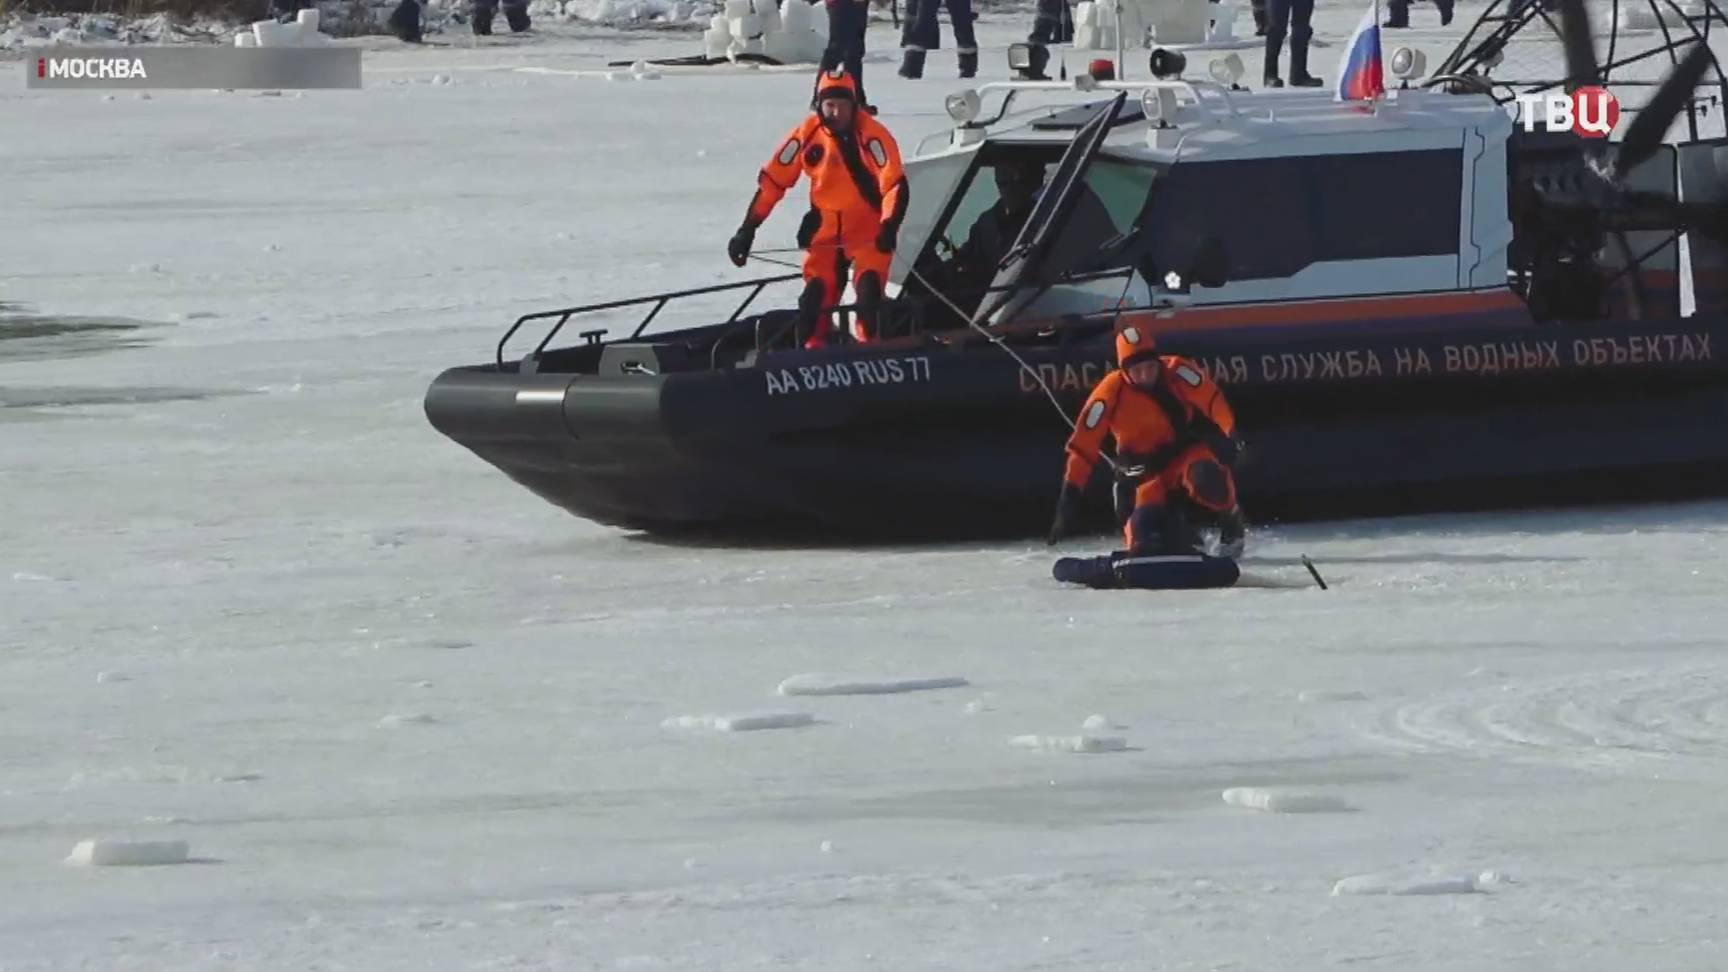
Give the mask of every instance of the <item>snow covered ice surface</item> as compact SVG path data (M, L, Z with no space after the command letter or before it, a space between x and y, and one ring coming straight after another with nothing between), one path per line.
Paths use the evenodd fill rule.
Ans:
M9 231L0 238L0 660L0 969L45 969L1248 969L1697 970L1721 964L1728 759L1728 642L1721 590L1728 504L1318 525L1257 535L1249 567L1299 579L1308 552L1334 588L1151 595L1075 591L1051 583L1042 541L890 551L728 550L628 537L558 512L428 427L420 407L425 386L442 367L486 360L503 326L528 310L743 277L723 257L761 163L808 103L808 77L742 73L624 85L515 67L600 71L607 61L692 53L688 36L587 40L549 33L531 42L369 52L366 90L265 99L163 91L150 100L1 90L0 145ZM965 676L966 689L796 699L816 726L757 732L668 732L669 715L781 711L776 685L799 672ZM943 124L941 96L957 87L947 49L915 85L873 60L867 86L906 145ZM87 839L187 844L205 864L137 869L64 867L69 848ZM1219 799L1232 787L1343 794L1355 813L1247 813ZM1094 756L1030 753L1005 742L1028 732L1076 734L1090 713L1133 748ZM1480 894L1371 897L1332 893L1347 878L1364 890L1494 871L1517 876ZM1001 49L1025 23L986 20L985 74L1003 77ZM795 193L757 237L789 246L803 200ZM1325 4L1319 26L1336 43L1359 9Z
M782 695L820 696L825 695L871 695L894 694L964 687L968 685L966 679L955 676L914 677L869 675L863 676L833 675L818 673L809 673L791 676L780 683L776 691Z

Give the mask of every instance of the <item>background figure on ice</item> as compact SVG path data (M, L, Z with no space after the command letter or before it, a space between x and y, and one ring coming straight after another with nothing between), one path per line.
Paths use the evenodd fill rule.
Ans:
M1317 87L1323 84L1322 80L1310 75L1307 68L1309 47L1312 35L1311 21L1314 9L1314 0L1267 0L1268 22L1265 34L1265 60L1263 82L1266 87L1282 87L1284 83L1279 74L1278 64L1284 41L1288 34L1290 55L1290 85L1302 87Z
M472 11L472 28L475 35L491 35L492 25L500 0L474 0ZM529 29L530 23L527 0L504 0L503 9L507 23L512 32L521 32Z
M768 218L777 203L805 172L810 176L810 209L799 232L799 245L807 250L802 269L805 285L798 303L798 337L805 348L824 346L831 325L829 311L838 304L849 262L856 292L859 341L873 340L891 260L910 196L897 144L888 130L872 116L859 110L860 98L855 80L840 66L823 71L817 93L817 109L790 133L759 174L757 187L742 225L728 243L728 255L736 266L745 266L758 227Z
M1055 521L1048 540L1052 544L1068 533L1078 518L1080 501L1107 437L1115 438L1117 473L1129 472L1135 487L1132 511L1125 526L1126 550L1136 554L1200 552L1200 540L1191 516L1195 511L1220 523L1220 556L1239 557L1245 535L1245 523L1237 501L1233 469L1239 450L1233 413L1220 388L1194 362L1178 356L1157 354L1153 337L1130 324L1120 328L1115 341L1119 366L1098 384L1085 403L1067 447L1069 455Z
M947 8L958 55L960 78L970 78L976 75L978 54L974 28L975 15L972 9L972 0L907 0L906 18L904 22L901 43L904 50L900 76L912 79L922 78L926 51L939 49L938 8L944 4Z
M1389 0L1388 5L1389 18L1382 26L1393 29L1409 28L1409 10L1410 0ZM1449 25L1453 19L1454 9L1454 0L1435 0L1435 5L1439 13L1441 27Z
M829 20L827 44L820 63L818 85L822 83L820 79L838 67L843 67L852 77L856 86L858 107L875 114L865 93L863 80L862 59L865 49L865 39L869 21L869 0L824 0ZM818 107L813 99L812 108Z
M1033 28L1027 39L1033 50L1031 68L1024 73L1027 78L1035 80L1047 80L1048 76L1044 69L1048 62L1048 45L1073 43L1073 22L1067 0L1038 0Z

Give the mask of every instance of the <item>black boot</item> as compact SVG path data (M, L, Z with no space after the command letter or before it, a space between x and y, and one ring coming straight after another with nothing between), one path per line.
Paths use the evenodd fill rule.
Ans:
M1453 0L1435 0L1440 15L1442 27L1450 24L1453 18L1454 10L1454 4Z
M1284 87L1278 71L1279 49L1282 45L1281 38L1276 44L1269 38L1266 46L1267 48L1263 73L1263 86L1268 89Z
M959 77L964 79L976 77L978 63L978 53L974 51L963 51L958 53Z
M505 6L504 11L507 22L512 32L522 32L528 30L530 26L530 17L526 4Z
M1268 24L1268 18L1265 0L1252 0L1252 14L1255 25L1255 36L1264 37L1266 33Z
M1290 82L1292 86L1301 87L1321 87L1324 82L1320 79L1312 76L1308 73L1307 66L1308 45L1306 40L1299 42L1293 38L1291 44L1291 51Z
M897 73L903 78L918 79L922 78L926 53L923 49L908 48L903 51L903 61Z
M1218 541L1218 556L1235 559L1241 556L1245 547L1246 523L1239 505L1221 517Z
M393 34L400 40L407 43L421 43L423 38L420 6L418 0L401 0L389 17L388 26Z
M471 16L471 24L474 35L485 36L492 34L492 23L495 12L495 4L490 2L478 2L474 4Z

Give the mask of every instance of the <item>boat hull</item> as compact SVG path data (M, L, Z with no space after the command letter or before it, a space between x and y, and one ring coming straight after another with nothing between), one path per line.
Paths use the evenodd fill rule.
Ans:
M453 368L433 381L425 409L434 426L545 499L589 520L640 530L887 540L1039 535L1053 512L1069 427L1049 399L1054 395L1069 416L1110 366L1110 344L1103 338L1019 351L1029 368L987 343L864 346L764 356L759 365L655 374L527 374L491 366ZM1226 387L1249 447L1238 475L1244 508L1253 522L1485 509L1598 501L1622 502L1728 494L1728 372L1717 353L1728 346L1728 319L1692 320L1396 333L1170 335L1164 346L1193 358ZM1109 483L1093 483L1092 527L1110 526Z

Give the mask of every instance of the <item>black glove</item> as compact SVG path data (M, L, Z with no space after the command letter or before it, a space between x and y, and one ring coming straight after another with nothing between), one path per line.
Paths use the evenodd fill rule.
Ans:
M747 223L740 227L728 242L727 252L734 265L738 267L745 266L754 240L755 230L754 226Z
M894 253L899 227L897 223L884 223L879 231L876 241L876 248L883 253Z
M1054 545L1071 531L1079 517L1080 492L1071 485L1065 484L1059 497L1055 517L1047 541L1047 545Z
M809 249L822 223L822 216L819 210L811 208L802 219L796 235L796 244L799 249Z

